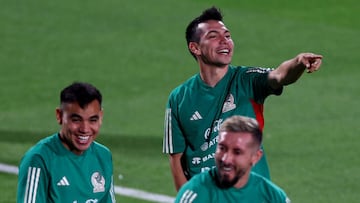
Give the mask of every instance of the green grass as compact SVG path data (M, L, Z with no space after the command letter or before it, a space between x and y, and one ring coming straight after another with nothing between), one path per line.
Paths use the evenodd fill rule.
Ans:
M115 177L122 175L124 179L115 179L115 184L173 196L175 193L166 156L161 153L164 111L165 104L169 93L173 88L198 71L197 65L187 51L184 36L185 27L190 20L205 8L214 5L221 7L225 15L224 21L231 30L235 45L234 64L243 65L276 67L279 63L304 51L311 51L325 55L322 69L315 74L305 75L296 84L286 87L282 96L269 98L265 105L266 122L264 143L271 169L272 179L286 191L294 202L315 202L319 203L358 202L360 176L358 172L360 161L357 157L359 138L358 120L360 113L357 103L360 99L358 52L360 43L359 2L354 0L345 0L340 3L334 0L292 1L281 0L271 1L239 1L225 0L219 1L161 0L115 1L36 1L4 0L0 8L0 63L0 103L0 148L0 162L16 165L25 151L38 140L58 130L54 116L60 89L75 80L88 81L99 87L104 96L104 123L99 140L113 151ZM2 182L0 202L14 202L16 193L16 175L0 174ZM118 197L120 202L146 202L140 200Z

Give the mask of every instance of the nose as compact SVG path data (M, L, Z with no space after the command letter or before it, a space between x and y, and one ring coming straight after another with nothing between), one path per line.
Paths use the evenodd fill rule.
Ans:
M228 153L224 153L222 157L221 156L221 160L223 163L227 163L231 162L231 155Z
M81 133L86 133L90 131L90 124L88 122L84 121L83 121L80 126L79 129Z
M225 36L221 36L220 41L221 44L223 44L227 43L227 38Z
M229 38L225 35L222 35L220 38L220 43L225 44L229 42Z

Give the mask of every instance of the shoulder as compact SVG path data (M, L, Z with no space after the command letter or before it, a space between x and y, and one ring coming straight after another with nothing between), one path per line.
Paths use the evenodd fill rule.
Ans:
M185 91L190 88L190 89L194 87L195 86L197 79L198 81L199 74L196 74L194 75L184 82L178 86L173 89L170 94L170 96L173 96L180 95L184 94Z
M92 144L92 149L97 153L106 155L111 156L111 152L109 148L103 144L100 143L96 141L95 140Z
M260 175L253 172L252 171L251 176L252 180L256 187L260 187L258 189L266 196L274 202L289 203L291 202L289 198L287 196L284 190L277 185L273 182L266 178Z
M43 156L47 155L52 152L56 141L55 139L57 139L56 134L49 136L44 138L39 141L34 145L26 152L24 156L33 156L37 155L39 156Z
M214 184L210 175L209 172L203 172L192 177L187 183L182 186L176 198L176 202L188 203L209 202L210 200L211 189Z
M26 171L29 166L44 168L49 162L49 161L53 159L55 153L56 143L56 138L57 140L56 134L44 138L39 141L28 150L23 156L20 163L19 169L26 169Z
M205 172L197 174L190 179L184 186L186 188L190 188L195 189L202 188L203 186L208 184L211 178L210 174L208 172Z

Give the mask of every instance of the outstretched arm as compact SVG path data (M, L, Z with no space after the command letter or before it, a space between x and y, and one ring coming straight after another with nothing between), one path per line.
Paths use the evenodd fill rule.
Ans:
M289 60L285 61L281 64L274 70L270 72L268 77L270 85L272 88L277 89L283 86L285 86L291 84L295 82L300 78L304 71L305 70L309 73L316 71L320 68L322 61L322 56L320 55L315 54L311 53L301 53L296 56L296 57Z
M184 174L184 172L181 165L181 161L182 153L178 153L174 154L170 154L169 156L170 166L174 182L176 190L177 191L179 191L180 187L187 182L187 180Z

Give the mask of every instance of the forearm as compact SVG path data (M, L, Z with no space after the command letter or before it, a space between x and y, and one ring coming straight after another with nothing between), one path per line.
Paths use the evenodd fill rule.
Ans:
M187 181L186 176L185 178L184 172L181 165L181 159L182 153L177 153L179 154L172 154L169 156L170 166L174 182L176 191L180 191L179 190L183 184L185 184Z
M291 84L295 82L300 78L306 68L309 73L316 71L320 68L322 56L321 55L317 55L310 53L301 53L295 57L282 63L274 70L270 72L268 77L270 85L275 89L280 88L278 87L285 86Z
M294 58L286 61L281 64L274 70L269 73L269 81L271 86L275 89L279 88L279 87L288 85L293 83L299 79L303 73L306 67L301 64L298 63L297 57Z

